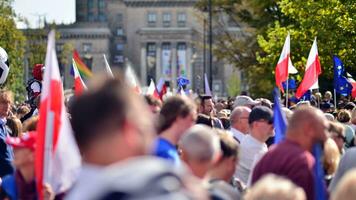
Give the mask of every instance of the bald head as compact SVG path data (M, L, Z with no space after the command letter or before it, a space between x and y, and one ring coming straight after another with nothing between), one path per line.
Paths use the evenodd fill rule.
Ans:
M319 141L325 141L327 137L327 133L329 125L327 120L321 110L315 108L310 106L302 106L295 110L290 119L288 128L287 133L287 137L292 138L297 138L301 139L305 142L308 140L310 140L312 144Z
M245 134L247 134L248 130L249 130L248 119L251 109L247 107L243 106L242 106L235 107L230 116L230 119L231 127L236 129Z

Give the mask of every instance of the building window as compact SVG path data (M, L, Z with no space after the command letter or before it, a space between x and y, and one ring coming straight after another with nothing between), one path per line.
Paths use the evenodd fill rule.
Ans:
M104 13L100 12L99 13L98 18L100 22L105 22L106 20L106 15Z
M56 45L56 51L58 52L62 52L64 44L63 43L59 43L57 44Z
M115 55L114 58L114 63L124 63L124 56L122 55Z
M118 29L117 27L116 34L118 36L123 36L124 34L123 28L119 27Z
M92 44L90 43L83 43L83 52L88 53L92 51Z
M119 51L123 51L124 49L124 44L120 43L116 44L116 50Z
M122 23L123 19L123 15L124 14L121 13L117 14L117 21L118 23Z
M169 27L171 23L171 14L169 13L163 13L163 21L162 19L163 23L163 27Z
M94 8L94 1L92 0L88 0L87 4L88 10L90 10Z
M186 13L178 13L177 18L177 22L179 27L185 27L186 25L186 19L187 21Z
M157 16L156 18L156 13L148 13L147 19L148 21L148 26L155 26L156 24Z
M95 16L93 12L88 12L88 16L86 17L88 17L88 21L91 22L95 21Z
M100 10L104 10L106 6L105 1L103 0L98 0L98 6Z
M156 74L156 44L154 43L147 43L147 53L146 57L147 69L147 78L146 76L148 83L151 79L155 80Z

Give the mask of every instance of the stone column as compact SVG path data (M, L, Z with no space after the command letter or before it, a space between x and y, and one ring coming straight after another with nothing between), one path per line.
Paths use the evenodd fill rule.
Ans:
M162 65L161 67L162 60L161 56L162 54L161 45L163 45L159 42L156 42L156 48L157 46L156 51L156 78L155 82L157 86L159 80L162 76Z
M177 43L175 42L171 42L172 61L172 79L171 81L172 85L171 87L173 92L173 89L176 89L177 85L176 83L177 81L176 82L177 76Z
M147 76L146 61L146 57L147 55L146 50L147 46L145 42L144 42L142 43L141 44L141 60L140 64L141 70L140 69L141 73L141 82L144 86L147 82Z

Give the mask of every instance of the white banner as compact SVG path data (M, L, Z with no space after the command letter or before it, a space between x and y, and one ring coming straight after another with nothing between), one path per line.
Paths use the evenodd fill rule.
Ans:
M172 75L171 62L171 50L169 49L163 49L162 52L162 76L167 79L170 79Z
M178 49L177 54L177 77L182 76L187 77L187 71L186 67L187 69L186 58L186 50L185 48L183 49Z

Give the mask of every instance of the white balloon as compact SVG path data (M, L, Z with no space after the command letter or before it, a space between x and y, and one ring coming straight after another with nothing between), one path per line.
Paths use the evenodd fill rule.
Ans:
M8 55L6 51L1 47L0 48L0 61L6 62L8 58Z

